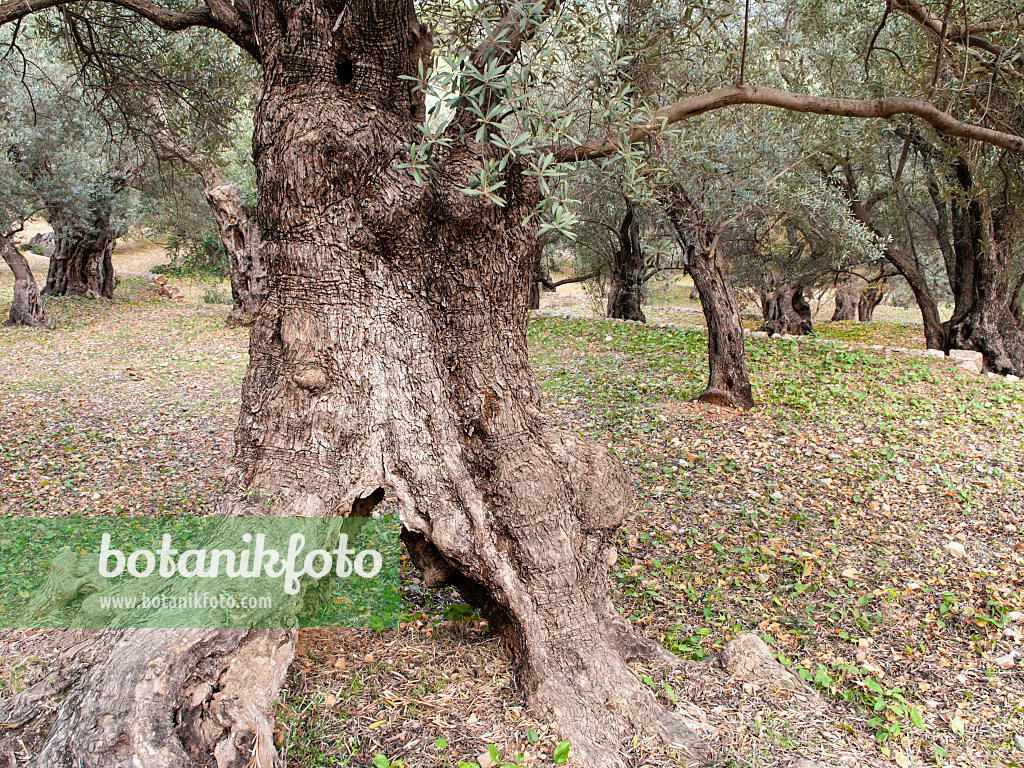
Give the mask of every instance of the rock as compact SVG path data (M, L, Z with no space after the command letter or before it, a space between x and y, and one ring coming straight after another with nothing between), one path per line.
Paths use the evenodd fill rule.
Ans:
M976 374L982 374L982 364L974 360L960 359L958 362L958 366L965 371Z
M938 358L946 358L945 354L940 350L932 349L926 349L923 355Z
M983 357L982 353L972 350L953 349L948 353L951 360L963 360L974 361L983 366Z
M750 334L750 338L759 338L761 339L769 337L767 333L763 331L755 331Z
M1006 622L1011 623L1020 621L1024 618L1024 614L1020 611L1013 611L1007 614L1006 614L1004 618Z
M793 764L793 768L830 768L829 764L819 761L815 761L805 758L799 760Z
M1015 746L1017 750L1024 752L1024 736L1018 734L1014 734L1013 741Z
M962 543L955 541L947 542L944 547L949 554L955 558L962 558L967 556L966 549Z
M1006 382L1017 382L1021 380L1020 377L1013 374L1008 374L1004 376Z
M992 659L994 665L1004 669L1009 669L1014 667L1016 657L1014 652Z
M613 337L611 335L607 335L604 340L605 342L609 342L613 341Z

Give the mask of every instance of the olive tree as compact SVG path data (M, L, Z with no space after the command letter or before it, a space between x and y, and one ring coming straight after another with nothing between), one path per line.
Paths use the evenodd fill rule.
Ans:
M542 2L417 7L411 0L216 0L185 10L140 0L115 1L169 31L198 26L217 29L259 61L264 81L252 130L259 224L270 286L253 330L222 511L232 515L345 515L373 504L390 488L399 499L404 544L429 585L452 583L483 610L516 656L526 698L571 744L584 766L620 765L622 740L639 731L659 737L695 761L705 749L680 716L664 708L628 666L631 658L665 654L617 613L607 584L617 530L630 508L630 478L609 449L545 421L526 343L527 306L539 232L561 225L560 181L570 164L632 152L635 145L709 111L745 103L867 118L914 114L946 133L1024 150L1021 137L965 121L923 101L897 96L861 101L735 83L684 97L654 112L609 103L602 124L574 120L569 106L542 99L541 84L565 71L564 61L598 49L606 22L593 6ZM4 703L0 718L16 728L55 712L36 764L183 766L212 754L221 766L243 766L257 745L255 764L271 765L274 748L267 710L291 658L295 635L287 630L136 630L91 636L45 686L30 689ZM0 26L64 3L60 0L14 0L0 5Z

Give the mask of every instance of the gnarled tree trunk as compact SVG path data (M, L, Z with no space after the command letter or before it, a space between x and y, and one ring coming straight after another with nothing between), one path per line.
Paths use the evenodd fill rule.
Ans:
M646 318L642 310L646 278L645 273L645 260L640 240L640 224L635 215L635 208L629 203L619 231L619 247L615 255L610 282L607 307L607 316L611 318L641 322L646 322Z
M812 315L810 307L803 294L803 286L784 283L779 285L764 298L763 305L763 321L760 330L776 335L806 335L812 332Z
M249 326L254 322L267 291L267 274L262 257L262 240L255 217L243 200L240 191L232 184L223 179L215 168L211 167L203 175L205 196L218 227L221 242L224 246L228 259L233 305L227 319L227 325Z
M101 215L87 228L72 224L54 223L55 249L50 261L46 284L43 290L43 295L72 295L99 298L114 299L115 278L111 254L115 246L117 235L111 228L109 218Z
M545 422L539 411L540 391L528 361L526 334L528 292L536 244L536 184L517 161L506 166L503 207L460 191L493 147L468 144L453 125L422 185L396 165L408 160L406 146L418 139L424 97L406 77L415 78L428 31L416 21L411 1L350 0L339 17L337 5L314 0L253 4L266 82L255 119L254 151L269 292L253 327L224 513L240 515L344 515L385 487L399 498L404 541L429 584L451 583L482 608L516 653L525 690L536 711L571 741L574 758L588 766L620 765L619 744L638 733L655 734L690 756L701 752L700 743L680 717L664 709L626 665L632 655L665 653L638 635L615 611L607 586L617 530L630 505L630 479L609 449ZM148 683L146 654L112 655L91 674L91 697L74 693L73 705L61 709L45 748L49 754L80 754L84 765L183 765L185 745L215 742L220 767L244 765L235 734L265 731L262 694L246 708L242 687L222 708L215 727L177 715L181 688L164 691L163 669L218 671L226 664L262 665L278 674L286 665L292 639L277 632L254 654L233 657L224 634L166 641L155 648L158 680ZM134 683L113 720L98 690L104 680ZM125 641L140 645L147 639L135 631Z
M983 353L985 370L1001 374L1024 375L1024 331L1012 311L1007 262L1008 244L1000 241L1001 223L976 188L970 163L963 157L954 167L956 179L966 198L964 202L953 205L952 225L955 262L953 289L955 302L953 315L947 323L947 349L970 349ZM1008 215L1008 208L1000 213Z
M709 239L702 225L704 221L703 212L685 193L679 184L671 187L665 209L683 249L685 269L692 278L700 298L708 329L709 378L707 388L697 399L702 402L745 409L753 408L754 402L745 362L744 333L742 320L731 282L726 272L725 262L718 238Z
M832 322L847 321L860 322L860 307L863 291L860 278L850 278L836 284L835 289L835 308L832 318Z
M881 303L885 295L886 281L884 277L867 285L861 294L858 307L859 322L871 322L873 318L873 312Z
M35 278L24 254L12 245L10 241L0 235L0 251L11 270L15 279L12 303L4 326L22 326L39 327L46 323L46 311Z

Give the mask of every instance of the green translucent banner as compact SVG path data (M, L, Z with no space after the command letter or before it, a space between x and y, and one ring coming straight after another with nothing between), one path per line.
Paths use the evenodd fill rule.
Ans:
M401 610L399 591L399 523L393 518L145 517L73 517L5 517L0 520L0 626L11 628L90 628L369 627L379 629L396 626Z

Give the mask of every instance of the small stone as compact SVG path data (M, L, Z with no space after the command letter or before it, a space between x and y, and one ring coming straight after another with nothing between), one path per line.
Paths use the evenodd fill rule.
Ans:
M964 360L976 362L980 365L979 366L983 365L983 357L982 353L972 350L952 349L949 353L950 360Z
M605 556L605 560L608 567L613 567L616 563L618 558L616 549L613 547L609 547L606 551Z
M767 333L763 331L755 331L750 334L750 338L757 338L762 339L768 337Z
M1006 622L1016 622L1020 621L1024 618L1024 614L1020 611L1013 611L1007 614L1006 614L1004 618Z
M955 541L947 542L944 547L949 554L955 558L962 558L967 556L965 547L962 543Z
M1004 669L1008 669L1013 667L1015 662L1015 655L1012 651L1011 653L993 659L992 663L997 666Z
M1008 374L1004 377L1006 382L1016 382L1020 381L1020 377L1013 374Z
M97 501L101 499L101 494L98 492L94 492L91 497L92 501Z
M491 756L489 751L484 751L477 756L477 762L480 768L492 768L496 765Z
M611 335L607 335L604 340L605 342L609 342L613 341L613 337Z
M923 355L936 358L946 358L945 354L940 350L932 349L926 349Z
M958 366L965 371L976 374L982 374L982 367L981 363L971 360L962 359L958 361Z
M828 455L828 459L832 461L837 461L841 458L839 454L835 453L829 453Z
M1024 752L1024 736L1019 734L1015 734L1013 738L1014 745L1018 751Z

